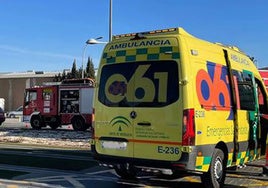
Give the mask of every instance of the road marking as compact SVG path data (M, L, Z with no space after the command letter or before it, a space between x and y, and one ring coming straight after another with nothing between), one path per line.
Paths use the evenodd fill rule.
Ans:
M93 172L85 173L88 175L95 175L105 173L113 173L114 170L112 169L108 169L110 170L105 170Z
M189 176L185 177L183 177L182 179L183 181L186 180L184 181L195 182L202 182L200 181L195 177Z
M79 188L85 188L85 186L75 179L70 176L64 176L64 179L71 183L74 187Z

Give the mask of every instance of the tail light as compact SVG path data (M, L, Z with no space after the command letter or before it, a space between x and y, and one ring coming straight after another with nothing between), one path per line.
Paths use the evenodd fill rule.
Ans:
M183 111L183 116L182 129L183 127L182 134L182 145L186 146L190 145L194 145L195 139L195 124L194 113L194 109L187 109Z
M91 129L92 135L92 139L96 138L95 137L95 129L94 131L95 123L95 108L93 108L92 115L92 131Z

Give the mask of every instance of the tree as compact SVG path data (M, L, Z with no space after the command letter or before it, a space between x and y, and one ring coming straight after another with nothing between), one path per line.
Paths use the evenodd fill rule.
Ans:
M95 79L95 74L94 65L92 59L93 58L88 57L88 60L85 72L86 77L88 77L94 79Z
M77 71L76 64L76 60L75 58L73 64L72 68L71 73L66 76L71 79L74 78L79 78L79 72Z
M55 75L53 81L58 82L59 82L65 79L82 78L82 67L77 70L76 61L76 59L74 59L72 67L71 72L66 73L65 69L62 74ZM84 71L84 76L85 78L89 77L90 78L95 79L95 74L94 65L92 60L89 56L86 68Z
M57 76L56 74L53 80L53 82L60 82L62 78L60 73L59 72Z
M64 70L61 77L60 81L61 81L67 78L67 76L65 70Z

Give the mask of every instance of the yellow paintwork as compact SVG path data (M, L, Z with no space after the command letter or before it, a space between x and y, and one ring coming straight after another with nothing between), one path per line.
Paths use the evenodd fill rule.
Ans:
M195 146L211 145L215 145L220 142L228 143L232 143L234 139L234 121L231 117L230 94L226 85L230 84L227 78L222 78L216 73L222 73L226 64L223 50L226 50L233 70L242 71L246 70L252 72L256 78L262 80L255 66L248 56L241 52L235 47L230 47L216 43L212 43L196 38L189 34L181 28L174 28L176 29L163 30L141 33L141 37L135 34L118 35L114 37L112 41L106 45L103 54L98 72L94 106L95 110L95 142L96 151L100 154L133 158L154 159L168 161L175 161L179 160L182 152L190 152L192 147L182 146L182 122L183 110L188 109L194 109L195 113ZM101 74L103 68L108 65L117 64L128 62L162 61L164 60L171 60L176 61L178 68L178 84L179 96L178 100L166 106L160 107L109 107L100 102L98 96L100 95L99 86L101 77L107 76ZM112 75L108 80L104 92L111 101L121 101L126 98L128 100L140 100L134 95L138 85L141 85L147 93L142 100L151 101L155 93L159 91L159 101L165 100L166 95L164 90L154 91L155 87L149 79L144 76L150 67L146 65L141 65L136 69L135 76L135 80L128 79L120 74ZM198 89L202 83L198 81L205 78L210 81L211 91L217 94L213 98L217 99L223 96L224 100L215 104L212 99L211 104L204 99L206 105L200 104L200 94ZM247 141L249 133L248 117L247 112L239 109L237 111L238 117L237 121L239 130L238 141ZM102 146L100 138L122 138L128 141L125 149L106 148ZM126 95L116 95L109 93L109 88L116 81L120 81L129 85ZM204 159L201 156L196 159L196 166L203 166L198 170L207 171L210 164L203 164ZM164 80L166 74L155 73L155 79ZM208 66L216 71L214 76L210 77L213 71L209 73ZM132 119L130 115L134 110L137 114L137 117ZM149 122L151 126L139 126L138 123L147 123ZM228 161L232 160L232 153L228 150ZM137 37L138 40L132 40ZM222 105L222 101L226 104Z

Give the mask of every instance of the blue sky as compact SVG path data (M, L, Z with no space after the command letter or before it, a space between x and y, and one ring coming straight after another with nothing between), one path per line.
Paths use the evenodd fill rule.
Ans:
M30 70L41 71L58 71L71 68L75 58L78 69L82 64L83 50L87 39L103 36L103 41L108 41L109 37L109 0L0 0L0 72L21 72ZM255 57L259 67L268 66L268 13L267 9L268 5L268 0L258 0L254 1L246 0L226 0L224 1L216 0L120 0L113 0L113 35L135 32L145 31L175 27L183 27L186 31L195 36L213 42L220 42L224 44L237 46L249 55ZM85 56L90 56L93 60L96 69L97 68L104 44L87 46Z

